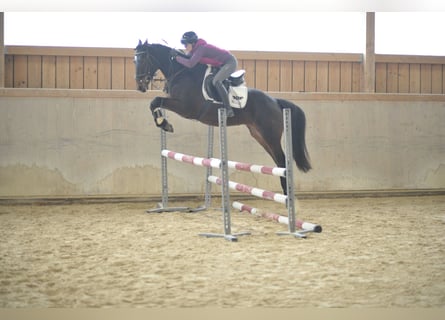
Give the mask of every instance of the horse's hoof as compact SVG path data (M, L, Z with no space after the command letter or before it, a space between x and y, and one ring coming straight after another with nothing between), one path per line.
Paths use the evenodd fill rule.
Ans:
M164 131L172 133L174 132L173 126L169 123L168 122L164 124L162 128Z

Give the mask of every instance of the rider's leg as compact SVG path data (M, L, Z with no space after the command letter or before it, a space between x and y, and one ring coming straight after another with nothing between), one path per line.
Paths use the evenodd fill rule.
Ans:
M227 117L233 117L234 115L233 109L231 108L230 103L228 96L228 93L224 86L222 82L218 81L214 84L214 85L223 103L223 104L227 111Z
M217 90L218 94L219 94L224 106L227 110L227 116L230 117L234 115L228 97L227 91L222 83L227 78L236 70L237 66L237 60L233 55L220 69L216 74L213 80L213 84Z

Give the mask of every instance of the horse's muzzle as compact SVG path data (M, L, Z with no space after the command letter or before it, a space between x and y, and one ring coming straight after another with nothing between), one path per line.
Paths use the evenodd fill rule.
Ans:
M147 79L138 79L140 80L136 80L137 86L137 90L142 92L146 92L148 90L148 86L149 82Z

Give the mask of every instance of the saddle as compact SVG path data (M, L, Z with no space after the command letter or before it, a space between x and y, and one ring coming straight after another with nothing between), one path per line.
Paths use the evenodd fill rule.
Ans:
M248 94L248 89L246 85L244 77L245 73L245 70L238 70L231 74L229 78L223 81L223 85L224 85L228 93L230 104L232 108L244 108L247 102ZM213 103L222 104L221 100L217 91L212 82L213 79L218 70L218 68L209 65L204 76L202 88L202 92L205 99Z

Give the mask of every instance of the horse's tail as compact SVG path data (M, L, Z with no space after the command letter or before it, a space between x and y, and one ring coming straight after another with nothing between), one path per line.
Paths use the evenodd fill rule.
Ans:
M293 157L299 170L303 172L308 172L312 168L309 159L309 155L307 150L305 141L306 119L305 115L302 109L289 101L282 99L276 99L281 109L287 108L291 109L292 133L292 137Z

